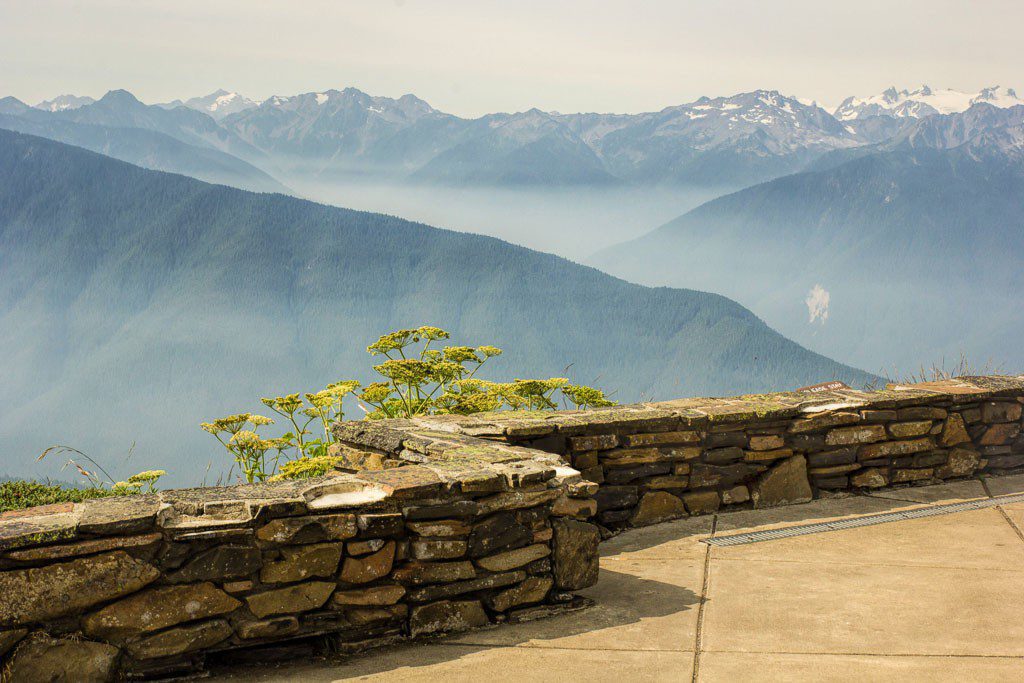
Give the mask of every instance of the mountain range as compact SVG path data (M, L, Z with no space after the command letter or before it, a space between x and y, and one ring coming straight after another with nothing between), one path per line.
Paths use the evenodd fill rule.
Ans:
M259 105L221 119L221 126L273 157L285 173L332 178L384 177L450 185L550 185L655 184L738 187L795 171L827 151L859 144L858 136L824 110L769 90L713 99L703 98L693 103L637 115L551 113L535 109L513 114L492 114L469 120L438 111L412 94L396 99L370 96L352 88L286 97L272 97Z
M823 152L858 145L854 135L822 108L773 91L760 90L728 97L702 98L693 103L667 108L659 112L625 117L578 114L558 117L598 152L615 177L640 183L707 184L719 186L744 185L796 171Z
M1022 102L1013 90L996 86L971 94L925 87L912 91L890 89L877 96L845 99L834 111L767 89L725 97L709 98L642 114L563 114L535 109L466 119L437 110L413 95L392 98L369 95L353 88L272 97L260 102L223 89L205 96L146 106L125 91L112 91L98 101L66 95L36 106L60 121L161 132L194 147L204 147L233 156L278 180L282 185L382 180L451 186L520 187L639 185L711 187L733 190L804 170L828 152L887 142L920 117L962 111L979 101L1003 108ZM257 190L262 180L249 179L238 171L242 180L231 183ZM125 160L141 163L155 155L123 153ZM154 161L147 166L169 170L190 171ZM216 173L190 175L225 183ZM33 134L49 134L37 121Z
M935 89L925 85L912 91L905 89L897 91L893 86L880 94L864 98L848 97L831 113L841 121L861 119L873 116L885 116L895 118L922 118L933 115L959 113L965 111L975 104L984 103L1003 108L1024 104L1024 99L1019 97L1014 89L997 86L987 87L975 93L967 93L951 89Z
M241 158L238 153L243 152L257 159L261 157L259 151L240 149L246 145L220 129L207 117L192 110L181 108L170 112L145 105L125 91L112 91L100 100L71 107L32 108L11 97L0 99L0 128L36 135L78 146L151 169L185 174L203 180L259 191L288 192L287 188L267 173Z
M278 194L254 193L142 168L51 140L0 130L0 351L6 376L0 387L0 439L6 453L26 461L54 442L70 443L95 456L110 458L136 442L132 470L159 466L174 472L173 483L196 483L211 458L218 472L225 454L197 425L201 420L258 407L257 397L313 389L342 378L369 380L366 344L390 329L433 323L451 330L455 343L493 343L507 350L488 375L495 378L566 375L607 388L620 400L732 393L794 387L835 377L859 386L873 376L815 354L784 338L743 307L720 295L631 284L584 266L487 237L445 231L391 217L336 208Z
M876 95L846 97L829 113L843 121L872 116L888 116L898 118L920 118L938 113L946 114L963 112L975 103L987 103L1000 107L1009 107L1024 103L1013 88L996 85L983 88L972 93L949 88L932 88L926 84L913 90L891 87ZM183 106L207 113L219 118L260 105L264 101L251 99L236 92L219 89L206 95L176 100L156 105L168 108ZM35 104L36 108L52 111L77 108L95 102L91 97L66 94ZM288 97L276 96L268 99L280 102L287 101ZM609 115L625 118L631 115ZM801 99L806 104L817 104Z
M1000 370L1024 368L1024 310L1015 299L1024 279L1020 265L1024 250L1024 105L1002 108L979 102L963 112L914 119L901 133L884 143L834 151L818 159L811 170L759 184L709 202L638 239L603 250L589 262L606 271L645 284L705 288L735 298L790 337L814 349L871 370L914 371L923 364L956 361L963 352L978 369L991 362Z
M1022 248L1024 111L1011 90L997 87L962 96L926 88L889 97L893 104L841 119L817 105L768 91L705 99L643 115L565 114L535 110L465 119L439 111L415 96L375 97L350 88L252 102L224 92L178 105L145 105L125 91L112 91L96 102L36 109L9 97L0 101L0 127L55 139L143 166L253 191L292 193L285 186L347 206L329 192L343 187L354 203L370 192L372 178L394 179L376 192L374 210L417 216L417 200L432 224L449 226L452 213L475 202L477 210L458 227L485 233L503 220L520 220L504 233L517 241L516 224L575 244L573 258L650 230L673 214L688 212L659 229L600 252L588 263L637 283L718 292L740 302L787 337L830 358L871 370L908 370L965 352L975 365L1015 370L1024 364L1017 340L1024 328L1015 299ZM672 357L689 377L663 396L747 387L743 381L774 387L792 386L793 371L766 376L700 345L705 356ZM631 234L616 226L651 209L633 188L655 188L671 197L706 182L701 198L645 222ZM436 271L417 270L433 295L475 305L439 286L463 265L437 256ZM634 378L614 377L618 385L656 394L664 389L656 371L641 363ZM363 337L391 324L392 303L355 315ZM254 222L243 209L210 215L191 206L191 220L216 226L229 213L235 221ZM264 228L297 237L294 230L321 231L279 216ZM541 333L526 358L545 358L547 369L562 360L540 350L554 343ZM184 205L155 203L138 215L179 217ZM557 207L548 221L536 208L554 200L593 209L590 214ZM180 217L175 239L196 238L194 227ZM203 112L219 101L243 105L232 113ZM71 269L80 256L67 253L48 267ZM610 215L598 244L595 210ZM506 268L491 258L485 284ZM521 189L496 194L492 188L537 188L544 201ZM252 236L223 232L218 238L250 240ZM133 287L156 288L134 273ZM271 307L279 313L292 304L274 299ZM658 342L688 344L666 333ZM554 237L532 242L549 251ZM189 291L181 273L172 288ZM234 207L237 194L216 195ZM268 205L293 207L278 195ZM303 337L294 332L275 349ZM586 374L609 376L604 365ZM630 298L631 307L657 308ZM485 299L501 298L495 284ZM146 235L158 245L168 235ZM541 267L527 259L526 274ZM443 240L426 249L440 254ZM290 320L288 329L310 325ZM596 359L606 350L590 346ZM506 253L484 245L486 254ZM388 261L378 253L369 263Z

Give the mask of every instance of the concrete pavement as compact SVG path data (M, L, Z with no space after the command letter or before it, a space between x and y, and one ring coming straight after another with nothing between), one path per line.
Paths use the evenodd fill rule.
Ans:
M700 541L709 537L1024 492L1024 475L880 492L876 495L825 500L772 510L744 511L690 519L627 532L602 544L602 572L599 584L583 593L597 602L592 608L537 621L471 632L427 643L401 645L346 659L222 671L213 680L224 681L463 681L692 681L919 681L952 680L1021 681L1024 671L1024 503L1013 504L737 546L713 547Z

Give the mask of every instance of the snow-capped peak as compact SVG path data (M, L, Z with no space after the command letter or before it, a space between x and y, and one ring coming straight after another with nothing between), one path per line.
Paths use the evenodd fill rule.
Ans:
M86 96L78 96L70 94L64 94L51 99L40 102L34 106L35 108L52 112L62 111L76 109L96 102L93 98Z
M244 97L234 92L219 91L219 92L213 102L208 105L209 111L213 112L234 106L239 103L243 103L247 101Z
M971 105L981 102L985 102L1003 108L1024 104L1024 100L1018 96L1016 91L1012 88L995 86L982 89L971 101Z
M819 119L823 114L825 118L831 118L814 103L805 103L796 98L785 95L775 90L758 90L751 92L713 98L703 97L690 104L670 108L664 111L674 111L684 114L690 121L709 117L722 119L730 124L730 129L749 125L774 127L780 126L799 128L812 123L812 119Z
M248 98L236 92L230 92L223 89L218 90L205 96L194 97L184 101L180 100L158 105L167 108L171 108L179 106L184 106L210 115L217 119L257 106L259 102Z
M659 135L667 137L685 137L702 149L723 145L741 145L748 149L758 148L759 152L784 154L792 151L818 147L831 148L852 144L852 134L824 110L812 103L806 104L797 99L774 90L756 90L724 97L702 97L691 103L667 108L653 115Z
M915 90L897 90L893 86L879 94L863 98L849 97L836 108L834 115L841 120L851 120L873 116L887 116L897 118L920 118L936 114L946 114L963 112L976 102L987 102L999 107L1007 107L1024 103L1013 89L996 86L985 88L975 93L968 93L950 89L935 89L925 85Z
M347 87L342 90L332 89L302 93L291 96L272 96L264 102L260 109L270 109L279 108L313 117L332 117L358 111L363 111L375 117L397 121L414 119L426 115L438 114L429 104L412 95L404 95L397 99L380 96L372 96L356 88Z

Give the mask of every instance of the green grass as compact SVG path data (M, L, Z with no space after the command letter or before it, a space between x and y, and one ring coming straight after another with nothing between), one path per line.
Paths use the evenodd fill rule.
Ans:
M80 502L87 499L105 497L114 495L110 490L98 488L76 488L42 483L33 481L12 480L0 483L0 513L37 506L66 502Z

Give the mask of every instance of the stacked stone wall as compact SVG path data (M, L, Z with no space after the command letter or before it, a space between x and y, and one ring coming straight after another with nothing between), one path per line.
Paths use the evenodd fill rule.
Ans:
M962 393L902 397L889 392L861 401L843 400L811 404L795 415L760 418L757 411L690 416L653 421L641 430L627 422L597 433L567 437L557 451L587 479L599 484L597 521L608 527L638 526L688 515L706 514L728 507L762 508L804 502L839 491L860 492L888 487L935 484L946 480L984 474L996 475L1024 466L1024 439L1021 435L1024 387L1011 386L993 392L981 387L959 387ZM515 440L521 446L551 446L543 438Z
M5 681L107 681L121 677L148 678L200 673L210 662L242 657L307 657L318 651L351 651L400 640L532 618L580 605L572 592L596 582L598 530L575 514L580 507L590 511L594 487L562 475L545 459L523 459L504 446L432 467L412 466L307 482L178 491L29 510L0 517L0 657Z
M597 520L609 527L645 525L666 519L713 512L725 506L768 507L809 501L833 491L862 491L900 485L925 485L981 473L994 474L1024 466L1024 440L1020 439L1022 399L1010 398L958 404L947 401L932 405L889 409L837 410L810 417L725 424L687 424L683 431L666 424L663 431L632 432L628 427L604 434L568 437L564 453L567 462L581 471L584 478L599 484Z
M868 391L841 390L816 393L784 393L717 399L690 399L575 412L425 418L394 426L409 433L425 430L444 431L485 440L496 440L561 456L564 465L579 471L583 479L597 484L595 520L608 529L638 526L730 508L763 508L803 502L838 492L861 492L887 487L932 484L951 479L1008 472L1024 466L1022 427L1024 379L1017 377L972 377ZM352 446L365 447L373 438L343 427L341 433ZM406 447L392 451L392 457L414 462L420 455Z

